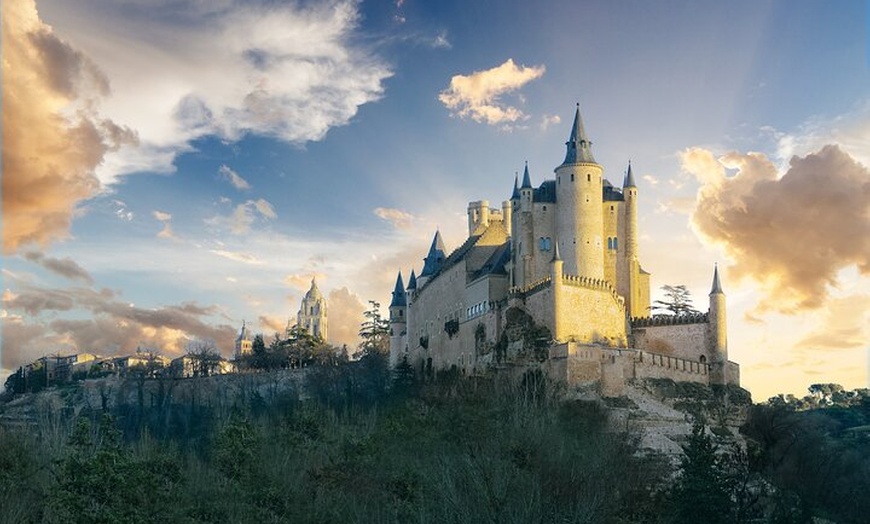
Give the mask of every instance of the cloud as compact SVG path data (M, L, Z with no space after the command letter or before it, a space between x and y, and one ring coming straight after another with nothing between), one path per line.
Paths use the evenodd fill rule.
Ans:
M829 294L829 286L836 286L838 271L854 266L863 274L870 273L870 171L836 146L830 145L804 157L793 157L787 170L780 178L773 163L761 153L730 153L717 159L709 151L697 148L682 152L683 169L696 176L701 183L697 205L692 216L693 227L702 238L721 247L734 262L732 273L738 277L750 277L760 284L764 296L759 304L759 311L773 310L790 313L823 305ZM729 177L726 170L737 171Z
M157 210L153 211L153 217L163 224L163 228L157 233L157 237L160 238L174 240L178 240L173 231L171 225L172 215L168 213Z
M80 280L89 284L93 283L93 279L89 273L77 263L68 257L61 259L46 257L41 253L37 252L25 252L23 258L40 265L52 272L72 280Z
M478 71L468 75L456 75L451 78L449 87L440 93L438 98L453 114L463 118L468 117L475 121L495 125L514 122L527 118L522 111L501 101L500 96L517 90L529 82L542 76L545 71L545 66L516 66L511 58L504 63L489 70Z
M291 287L300 291L307 291L310 287L312 279L318 282L322 283L327 280L327 275L319 272L307 272L309 273L290 274L284 277L283 283Z
M112 183L118 175L143 171L172 172L175 156L191 149L195 139L213 135L232 142L251 132L296 144L321 140L331 128L348 124L362 105L382 98L385 80L392 75L389 65L358 34L360 4L355 0L334 0L326 2L240 2L224 0L205 2L177 2L173 0L83 0L72 7L63 2L50 3L53 18L64 22L64 34L80 44L107 74L114 92L107 115L136 129L142 141L139 147L125 147L108 156L96 175L105 183ZM136 60L132 60L117 49L136 49ZM82 12L100 13L94 17L77 16Z
M551 126L561 123L561 117L558 115L543 115L541 118L540 128L542 131L547 129Z
M414 219L414 216L408 213L398 209L378 207L373 212L376 216L390 223L394 227L398 229L406 229L410 228Z
M287 320L274 316L262 315L258 317L258 322L261 329L270 331L270 332L283 334L286 328ZM264 337L268 344L269 337Z
M642 178L644 180L652 186L654 186L658 185L659 181L659 180L651 175L643 175Z
M247 253L225 250L216 250L210 250L210 252L227 259L248 264L257 265L263 263L255 256Z
M120 219L127 222L132 221L134 217L134 213L128 209L126 203L122 201L118 200L112 200L111 202L114 206L113 213Z
M242 204L237 205L230 216L217 216L206 220L207 224L226 227L233 233L239 235L248 233L258 216L266 220L271 220L278 217L272 205L263 198L256 200L249 200Z
M448 49L452 48L452 45L448 39L446 31L442 31L432 40L431 45L433 48L442 49Z
M855 295L833 299L828 303L819 318L818 325L794 345L796 349L816 349L837 350L863 348L867 347L870 340L870 295Z
M115 293L108 290L97 291L85 288L51 289L28 286L16 293L4 294L4 306L7 310L26 312L28 317L13 315L3 318L3 358L2 367L11 369L37 358L47 352L64 351L92 351L105 355L118 354L131 351L141 344L156 347L170 356L180 354L189 340L196 338L214 340L226 355L231 351L236 329L226 324L213 325L208 320L221 313L217 306L205 306L190 302L150 309L140 308L119 300ZM74 309L89 312L91 319L69 318L58 318L58 314Z
M225 165L221 165L218 171L221 178L227 180L238 190L247 190L251 188L250 184L236 172L227 166Z
M3 116L2 164L3 252L12 253L28 243L44 246L69 236L69 228L78 203L96 194L101 187L93 172L108 153L123 144L135 143L135 134L100 116L98 106L109 91L107 79L91 60L55 35L51 27L40 20L33 0L2 2L2 94Z
M351 349L356 348L360 343L359 334L360 325L363 320L363 313L366 307L357 295L352 292L346 287L330 291L327 298L328 308L328 328L329 342L337 346L346 344Z

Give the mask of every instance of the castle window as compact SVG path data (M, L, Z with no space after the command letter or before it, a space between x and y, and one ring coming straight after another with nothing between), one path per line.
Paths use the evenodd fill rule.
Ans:
M701 355L699 359L699 362L702 364L706 364L706 356L702 355Z
M574 180L574 174L572 173L570 178L572 183Z
M542 210L545 211L547 210L547 208L544 204L544 206L542 206Z
M614 207L612 204L610 207L611 212L612 211L614 211Z
M607 245L608 249L613 249L613 239L609 237L607 239Z
M587 182L591 182L591 174L587 174Z
M613 239L613 248L614 250L618 250L618 239L619 238L615 237Z

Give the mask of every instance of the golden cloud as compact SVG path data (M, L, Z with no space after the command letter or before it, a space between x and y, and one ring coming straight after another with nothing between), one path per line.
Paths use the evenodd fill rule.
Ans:
M474 121L493 125L516 121L526 118L521 110L501 102L500 96L517 90L529 82L542 76L546 69L544 65L527 67L523 65L517 66L511 58L504 63L491 69L475 72L469 75L456 75L451 78L449 87L440 93L438 98L452 113L462 118L470 117Z
M340 347L345 344L352 350L358 346L360 341L359 334L360 326L363 320L363 313L366 307L357 295L345 287L331 291L328 296L328 327L329 343Z
M100 99L108 93L108 81L89 59L54 35L51 28L40 20L33 0L2 2L2 77L3 127L2 160L3 252L13 253L23 245L35 243L43 246L67 236L76 205L94 194L100 187L93 171L102 161L105 154L125 143L135 143L135 136L131 131L99 117L96 108Z
M749 277L760 284L764 297L759 304L759 311L773 310L790 313L823 305L828 297L829 286L836 286L838 272L853 265L863 274L870 273L870 171L836 146L830 145L804 157L793 157L786 173L779 177L775 166L765 155L758 153L731 153L716 159L710 151L697 148L682 153L683 169L696 176L702 184L692 219L693 227L701 237L721 247L734 262L731 273L738 277ZM735 170L736 174L728 176L726 170Z
M409 213L398 209L378 207L373 212L376 216L388 222L398 229L406 229L410 228L415 217Z

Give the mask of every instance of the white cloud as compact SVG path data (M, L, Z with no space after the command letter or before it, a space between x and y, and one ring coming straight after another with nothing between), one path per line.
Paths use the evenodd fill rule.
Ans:
M561 123L561 119L559 115L546 115L546 114L542 116L540 126L541 130L545 130L551 126Z
M388 222L398 229L407 229L411 226L415 216L398 209L378 207L372 212L378 217Z
M502 64L489 70L478 71L468 75L456 75L451 78L449 87L439 94L439 99L453 114L463 118L468 117L475 121L495 125L515 122L528 118L520 109L504 103L500 100L501 95L515 91L529 82L542 76L546 69L544 65L527 67L523 65L517 66L511 58Z
M206 220L207 224L215 226L226 227L234 234L241 235L249 232L258 215L263 219L270 220L277 218L277 215L272 205L263 198L255 200L249 200L242 204L237 205L229 216L216 216Z
M178 240L174 233L171 226L172 215L168 213L157 210L154 210L152 214L154 218L162 223L163 227L160 232L157 233L157 237L160 238L174 240Z
M231 260L248 264L258 265L262 263L256 256L246 253L236 251L222 250L214 249L216 250L210 250L211 253Z
M218 171L219 175L225 180L229 181L237 190L247 190L251 188L250 184L247 181L231 168L225 165L221 165Z
M73 5L58 0L46 0L40 5L69 40L76 44L103 69L114 91L104 106L106 116L137 131L141 146L127 145L108 155L96 174L103 183L111 183L118 175L142 170L172 171L175 155L188 150L194 139L213 134L232 141L249 132L298 143L322 139L330 128L347 124L361 105L379 99L384 93L383 81L392 74L384 60L354 38L359 19L359 3L352 0L306 3L203 2L83 0ZM80 16L83 11L100 16ZM135 50L135 60L130 59L130 49Z

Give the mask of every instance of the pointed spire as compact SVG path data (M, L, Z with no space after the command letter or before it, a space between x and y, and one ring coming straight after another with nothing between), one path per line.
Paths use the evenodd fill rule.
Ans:
M392 299L390 307L400 307L406 305L406 298L404 285L401 272L399 270L394 291L392 293Z
M417 281L415 273L413 269L412 270L410 275L409 282L407 288L407 290L415 290L417 287Z
M426 276L431 276L439 270L442 262L446 259L446 250L439 230L437 230L434 237L428 254L424 259L424 267L420 275L421 277Z
M562 261L560 254L558 241L556 241L554 247L554 252L553 257L551 261L552 262Z
M623 188L636 187L636 186L632 171L631 162L629 159L628 167L623 184Z
M519 200L520 198L519 190L518 185L518 173L515 173L515 178L513 190L511 198L511 200Z
M566 142L566 156L563 164L584 163L596 163L591 151L592 142L587 138L578 103L576 109L571 132L568 142Z
M714 274L712 287L710 295L717 294L724 294L720 282L718 270L718 263L714 267Z
M521 189L532 188L528 166L528 161L526 161L525 164L523 180L522 184Z

